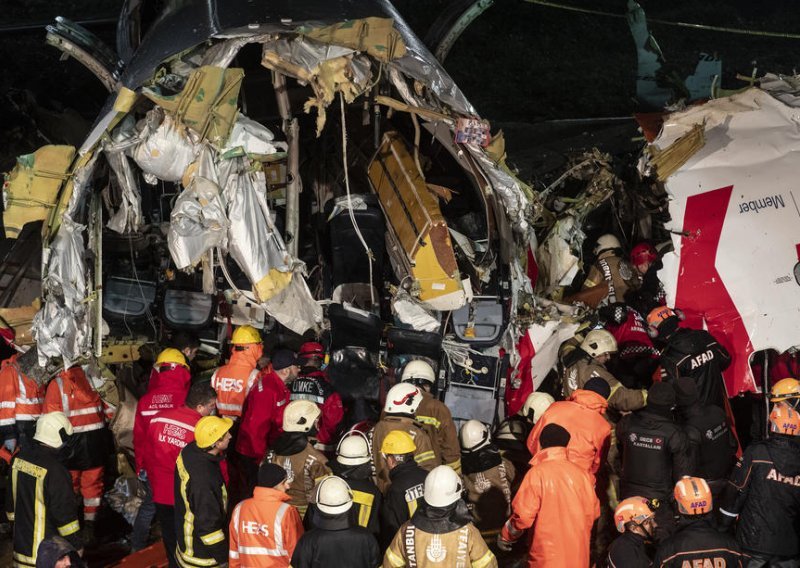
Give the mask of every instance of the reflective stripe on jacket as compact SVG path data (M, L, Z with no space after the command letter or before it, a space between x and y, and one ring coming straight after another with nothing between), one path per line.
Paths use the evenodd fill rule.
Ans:
M442 566L461 566L475 568L498 568L498 562L477 529L471 522L456 530L441 534L431 534L418 529L409 521L400 528L386 551L383 562L383 568L438 568Z
M423 398L415 416L416 421L422 424L423 428L430 437L438 463L449 466L457 472L461 469L460 455L461 451L456 428L450 411L445 404L426 391L423 391Z
M257 355L258 351L245 346L243 350L234 350L228 364L218 368L211 377L211 385L217 393L217 408L220 415L235 419L241 418L244 402L255 382L259 373L257 366L258 359Z
M31 424L37 420L41 414L45 391L44 387L29 378L21 372L17 363L17 354L0 363L0 434L5 439L16 437L17 433L17 421Z
M371 433L371 440L373 459L376 475L376 484L381 493L385 494L390 482L388 464L380 449L384 439L389 432L396 430L406 431L414 440L416 448L414 452L414 459L422 468L429 471L438 465L430 438L419 423L409 417L389 415L383 418L376 424Z

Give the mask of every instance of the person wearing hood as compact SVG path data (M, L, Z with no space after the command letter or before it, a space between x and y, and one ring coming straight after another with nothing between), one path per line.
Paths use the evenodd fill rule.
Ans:
M498 562L472 521L466 504L461 498L463 487L459 475L450 467L441 464L429 472L425 480L423 501L411 518L400 527L384 555L383 568L437 568L441 566L470 566L474 568L498 568Z
M607 286L607 293L599 302L615 303L623 300L628 290L636 287L639 283L630 264L622 257L621 244L617 237L611 234L604 234L598 238L593 251L596 256L596 261L591 267L586 279L583 284L583 291L603 284Z
M350 511L353 505L353 495L347 483L337 476L328 476L319 483L315 495L315 503L318 513L315 527L304 534L298 542L291 559L291 568L327 568L333 566L346 566L350 568L374 568L380 564L380 552L374 535L364 527L352 525Z
M58 536L52 536L42 541L39 546L36 561L36 568L85 568L86 564L76 550L75 547L66 540Z
M660 542L656 552L653 564L654 568L683 568L688 566L738 568L745 566L782 566L778 564L754 563L747 564L747 559L734 538L728 534L719 531L712 522L713 498L707 483L702 478L685 476L674 487L674 497L679 513L678 527L675 534Z
M286 407L283 418L283 432L277 439L267 454L265 461L279 465L286 470L288 486L287 493L290 497L289 503L297 508L303 518L309 505L314 499L314 489L320 480L331 473L325 456L311 445L308 438L312 435L317 426L321 411L315 403L305 400L297 400L289 403Z
M618 504L614 513L614 521L617 529L620 534L611 544L608 550L606 561L607 568L650 568L652 564L652 554L649 550L654 539L656 524L654 511L658 503L640 496L626 498Z
M540 442L542 449L531 461L531 467L512 502L512 514L503 527L497 541L498 547L504 551L510 551L513 544L521 538L527 529L533 527L533 536L528 558L528 567L567 568L590 566L590 537L594 521L598 518L600 511L591 476L585 469L568 460L567 452L570 436L566 429L556 424L549 424L541 431Z
M659 499L664 505L657 510L658 529L660 538L671 533L673 527L671 521L671 508L666 506L675 482L693 471L687 435L675 421L672 410L675 404L675 392L672 384L657 382L650 389L646 407L622 418L616 428L616 437L621 447L622 467L620 478L620 498L642 496L649 499Z
M258 472L257 485L254 489L253 497L240 502L233 510L229 527L229 568L288 568L297 543L304 531L298 510L287 502L291 499L286 492L288 485L286 473L282 467L265 461L260 466Z
M250 392L259 374L257 364L263 353L263 346L261 337L258 331L250 325L244 325L235 329L231 337L232 353L228 363L216 369L211 378L211 384L217 393L217 406L219 415L230 418L235 421L239 420L242 415L245 399Z
M24 447L12 462L6 488L5 508L7 519L13 523L12 541L14 566L32 568L37 565L40 543L45 539L56 536L64 537L74 549L82 550L82 541L79 532L80 528L70 474L59 458L59 453L73 434L73 426L62 412L51 412L43 415L37 422L33 442Z
M550 394L543 392L532 392L526 399L518 413L506 419L498 426L493 435L493 442L500 451L501 455L512 464L516 473L515 482L517 486L528 470L531 457L527 444L531 432L545 412L555 401ZM517 488L512 486L513 491Z
M489 426L476 420L469 420L462 425L459 435L462 452L461 462L467 503L474 520L474 524L488 542L494 542L502 526L511 513L512 487L515 476L514 466L507 460L502 457L498 449L492 442Z
M748 446L733 471L721 510L721 518L727 528L736 521L736 539L744 552L752 558L748 567L797 567L800 554L800 465L800 413L785 402L779 402L774 405L769 417L770 427L770 436L767 440L754 443Z
M379 514L382 508L382 496L372 478L372 464L368 441L366 435L358 431L353 431L339 441L336 460L328 463L333 474L345 480L350 488L353 495L353 506L351 510L351 516L355 524L365 528L377 537L380 531Z

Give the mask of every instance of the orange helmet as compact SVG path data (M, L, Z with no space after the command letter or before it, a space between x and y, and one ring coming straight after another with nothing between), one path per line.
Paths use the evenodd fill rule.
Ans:
M769 417L770 426L770 430L775 433L793 436L800 436L800 415L797 410L786 403L775 404Z
M710 512L713 508L713 503L711 491L707 483L704 479L697 477L684 476L681 480L676 483L674 490L674 496L678 505L679 513L686 515L701 515Z
M625 533L625 525L631 521L637 524L641 524L649 518L654 517L655 513L654 509L651 505L651 501L641 496L636 496L625 499L619 503L614 512L614 520L617 530L621 533Z
M800 398L800 381L794 378L785 378L776 382L771 389L770 398L771 402L779 402L793 399Z
M660 323L670 317L677 316L676 312L672 309L666 306L658 306L649 312L647 319L647 325L657 328Z

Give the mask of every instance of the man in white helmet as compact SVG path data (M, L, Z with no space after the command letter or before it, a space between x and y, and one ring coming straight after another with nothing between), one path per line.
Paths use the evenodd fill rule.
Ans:
M421 360L414 360L407 363L402 371L401 382L410 382L423 390L423 398L416 412L416 420L421 423L431 439L438 464L448 465L458 472L460 471L460 453L457 430L450 411L444 403L433 396L432 391L435 381L434 371L430 364Z
M25 446L12 462L6 493L6 512L8 519L14 523L13 538L13 548L14 566L32 567L36 565L38 546L42 540L55 536L61 536L77 549L82 551L82 544L79 534L80 525L70 473L59 459L59 452L73 432L73 428L67 417L61 412L52 412L43 415L37 421L33 438L34 443Z
M518 413L509 417L499 424L493 435L494 444L500 451L503 457L511 462L517 474L518 481L529 468L529 462L532 457L526 445L530 433L535 425L554 400L550 394L543 392L534 392L529 394Z
M411 436L415 444L414 459L423 469L430 470L437 465L432 442L420 423L415 420L417 410L423 398L422 389L410 383L404 382L392 387L387 393L384 408L384 415L373 428L371 438L373 459L376 481L379 490L385 495L390 482L389 469L385 457L380 450L384 439L389 433L395 430L405 431Z
M498 562L473 523L465 502L461 498L463 488L460 477L453 469L443 465L435 468L426 476L423 503L409 520L401 526L385 553L382 568L400 568L404 567L435 568L446 566L470 566L474 568L497 568Z
M583 291L601 285L607 286L607 292L600 301L601 304L623 302L627 291L637 286L639 281L633 269L627 260L622 257L621 243L613 234L604 234L598 238L597 243L593 251L597 259L590 269L586 279L583 284Z

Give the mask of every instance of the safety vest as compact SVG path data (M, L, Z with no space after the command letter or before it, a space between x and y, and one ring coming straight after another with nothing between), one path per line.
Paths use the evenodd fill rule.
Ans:
M0 427L13 425L18 421L35 422L42 413L42 406L44 398L44 388L21 372L16 361L16 356L12 356L9 360L3 361L0 372Z
M61 373L48 384L45 400L45 412L59 411L64 412L72 424L74 433L82 433L100 429L106 426L106 413L111 411L104 408L104 404L100 396L91 386L83 370L79 367L75 367Z

